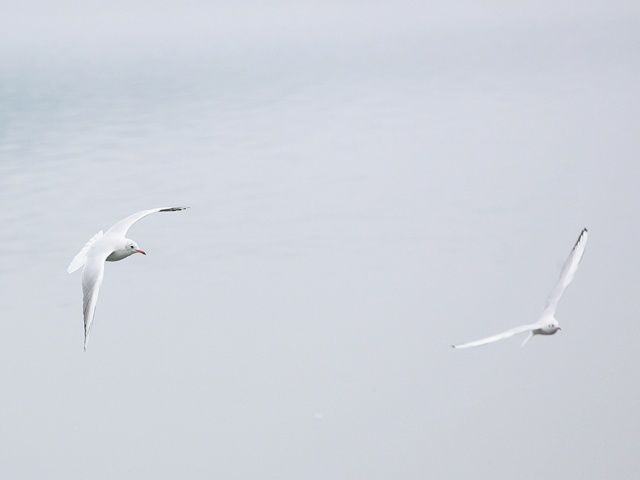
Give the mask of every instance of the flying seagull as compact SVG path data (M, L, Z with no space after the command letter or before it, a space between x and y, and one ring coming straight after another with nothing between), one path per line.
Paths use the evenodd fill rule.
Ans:
M129 216L115 224L104 233L100 231L90 239L72 261L67 269L69 274L84 266L82 277L84 326L84 350L86 351L88 336L94 317L99 290L103 279L105 261L118 261L137 253L146 254L135 241L125 238L130 227L139 220L151 214L159 212L171 212L184 210L189 207L169 207L167 208L158 208L142 211Z
M457 345L451 345L455 348L465 348L479 346L495 342L522 333L528 332L527 336L521 344L523 346L535 335L552 335L561 329L558 322L555 317L555 312L559 301L568 285L572 282L581 260L583 256L588 236L588 231L585 227L580 234L577 241L574 246L562 269L559 280L548 300L545 309L537 322L517 327L492 336L475 341Z

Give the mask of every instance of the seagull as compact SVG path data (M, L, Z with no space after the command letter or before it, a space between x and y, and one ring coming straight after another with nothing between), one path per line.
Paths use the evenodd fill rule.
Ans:
M588 236L588 231L585 227L581 232L576 242L563 266L559 280L548 300L545 308L540 318L534 323L516 327L495 335L475 341L457 345L452 345L453 348L466 348L484 345L508 338L518 334L528 332L528 334L520 346L524 346L534 335L553 335L561 329L558 322L555 317L557 305L565 290L572 281L583 256Z
M141 249L136 242L125 237L131 226L139 220L151 214L159 212L172 212L184 210L189 207L167 207L146 210L133 214L117 222L110 228L105 233L101 230L89 240L71 262L67 269L68 273L72 273L84 266L82 277L83 299L84 333L84 348L86 352L88 336L94 317L99 290L103 279L105 261L118 261L137 253L146 255L145 251Z

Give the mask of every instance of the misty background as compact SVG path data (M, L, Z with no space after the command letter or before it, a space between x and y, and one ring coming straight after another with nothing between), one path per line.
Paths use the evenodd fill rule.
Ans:
M0 368L0 476L15 479L148 478L303 479L634 479L638 477L640 291L638 241L640 6L637 2L362 2L134 2L3 2L0 6ZM128 233L149 254L107 264L88 350L83 354L81 274L67 275L67 264L91 236L137 210L172 205L190 205L188 212L147 216ZM536 320L576 237L585 225L591 232L584 259L556 314L564 330L519 349L519 338L462 352L448 346Z

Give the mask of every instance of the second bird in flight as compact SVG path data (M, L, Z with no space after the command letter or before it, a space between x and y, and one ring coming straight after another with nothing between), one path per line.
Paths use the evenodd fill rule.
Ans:
M564 265L558 282L548 301L545 309L539 320L531 324L523 325L483 339L458 345L453 345L454 348L465 348L479 346L498 341L520 333L529 332L522 344L523 347L534 335L552 335L561 329L555 317L555 312L559 301L565 290L573 279L583 256L588 236L588 232L585 227L580 234L578 239Z

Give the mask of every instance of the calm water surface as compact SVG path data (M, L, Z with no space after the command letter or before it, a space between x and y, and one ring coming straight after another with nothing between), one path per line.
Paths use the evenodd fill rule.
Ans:
M266 19L283 30L259 29L259 18L200 39L201 25L173 49L163 33L129 31L128 43L100 43L86 30L60 30L60 44L47 46L50 30L28 43L17 34L0 51L0 244L0 473L3 478L263 478L267 479L510 478L635 478L638 471L638 294L638 114L637 15L535 17L447 13L442 24L410 9L380 8L369 14L340 17L321 9L288 29L280 15L303 15L286 10ZM80 274L67 275L67 263L93 234L134 211L164 205L191 205L185 214L156 215L139 222L129 233L149 254L107 265L88 352L83 354ZM447 346L535 319L555 281L560 266L583 225L592 233L583 264L558 311L563 333L519 349L517 340L470 352L452 352Z

